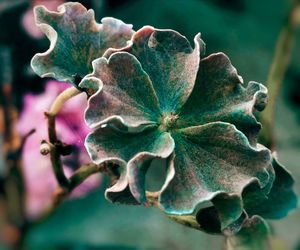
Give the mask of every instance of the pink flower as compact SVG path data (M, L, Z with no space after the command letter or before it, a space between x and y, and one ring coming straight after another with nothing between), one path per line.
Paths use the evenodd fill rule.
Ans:
M17 126L21 135L24 135L34 127L37 131L27 139L22 156L27 196L26 203L26 211L28 218L33 219L37 218L51 204L54 192L58 184L52 171L49 156L44 156L40 154L40 144L42 140L48 138L47 131L47 122L43 112L48 111L55 98L70 85L54 81L49 81L46 86L45 92L38 95L29 94L24 97L24 108ZM59 140L69 144L74 145L74 152L70 155L62 158L65 172L68 177L82 164L89 162L89 157L84 147L84 139L89 130L84 121L84 111L87 102L85 94L83 94L73 98L67 102L59 114L56 121L56 128ZM77 197L100 185L100 176L96 175L91 177L74 190L71 197Z

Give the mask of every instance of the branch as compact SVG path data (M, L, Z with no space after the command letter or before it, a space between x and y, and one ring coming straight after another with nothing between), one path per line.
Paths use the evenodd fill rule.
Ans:
M67 89L58 96L55 100L50 109L50 111L45 113L48 120L48 134L50 150L50 157L54 173L57 180L59 184L62 188L67 189L69 184L69 181L65 175L63 169L61 161L62 150L64 146L59 140L58 142L55 126L55 122L56 116L59 112L65 103L67 101L73 97L81 93L78 89L72 87Z
M75 88L71 87L60 94L55 100L50 109L50 111L45 113L48 120L48 132L49 142L43 140L41 143L40 152L44 155L50 154L51 164L52 162L52 167L59 185L54 195L53 203L49 210L43 215L41 219L45 218L47 216L53 212L57 206L61 204L69 194L85 180L90 176L96 173L106 172L110 177L113 182L115 177L112 172L111 174L111 169L105 163L98 165L93 163L89 163L80 167L69 179L65 176L61 160L61 155L66 155L71 153L69 145L67 145L58 140L56 132L55 120L57 115L62 108L66 101L79 94L82 92Z
M67 101L73 97L79 95L77 94L84 93L74 87L70 87L64 91L58 96L57 97L53 103L50 109L49 114L53 115L51 116L56 116L60 111L63 106Z
M81 167L76 171L74 173L70 178L69 193L70 193L83 182L92 175L96 174L97 173L106 173L107 171L107 167L106 163L105 163L98 165L93 163L89 163L87 164L86 164Z
M263 124L263 127L260 140L261 139L263 144L274 150L275 146L275 140L273 128L276 104L277 99L280 92L281 86L291 58L294 46L295 34L295 30L299 22L298 17L300 14L300 1L296 1L288 14L288 18L281 31L276 45L274 57L269 72L267 83L269 99L269 102L265 110L261 115L261 120Z
M98 165L93 163L87 163L79 168L78 170L74 172L72 176L69 179L69 184L67 189L58 189L55 199L55 203L54 201L55 206L59 205L72 191L88 178L93 175L99 173L104 173L108 175L112 184L114 184L115 181L118 177L111 171L112 167L111 165L106 163L102 163Z
M46 218L53 213L58 206L72 193L72 191L88 178L93 175L99 173L108 173L108 176L110 171L108 165L104 163L99 165L92 163L88 163L84 165L83 165L76 171L73 174L69 179L69 185L66 187L58 187L54 194L53 202L51 206L38 220L39 221L40 221Z

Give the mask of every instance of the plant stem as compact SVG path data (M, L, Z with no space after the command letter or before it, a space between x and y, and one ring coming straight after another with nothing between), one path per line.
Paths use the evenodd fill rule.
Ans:
M58 195L56 195L54 205L57 206L77 187L89 177L97 173L102 173L107 171L106 168L107 168L106 164L102 164L98 165L93 163L89 163L82 166L76 171L74 173L69 179L69 184L68 189L62 190L58 190Z
M55 127L55 116L49 115L51 114L46 114L46 115L48 119L48 135L50 144L50 158L54 173L57 181L60 186L64 188L68 188L69 182L67 178L64 173L61 160L61 155L59 151L59 143L57 140L56 132Z
M81 93L77 88L71 87L60 94L55 100L50 109L50 111L45 113L48 120L48 134L49 142L45 141L42 141L41 148L41 153L44 155L50 153L50 157L54 173L59 185L54 195L54 198L52 206L40 219L47 217L54 211L57 206L61 204L70 193L85 180L90 176L96 173L106 172L110 176L112 180L116 177L111 173L111 170L107 164L102 164L98 165L93 163L89 163L82 166L68 179L65 174L63 168L61 160L61 155L65 155L65 150L67 146L57 139L56 128L55 123L57 115L65 103L67 101L73 97Z
M299 7L300 5L300 1L296 1L292 7L288 15L286 22L283 27L281 31L276 45L274 57L270 68L269 73L267 80L267 85L269 93L269 102L265 110L260 117L263 125L263 129L261 134L261 138L262 143L269 147L271 150L275 150L275 138L273 128L276 105L277 98L280 92L281 86L290 61L294 45L295 30L297 25L297 20L294 16L300 15L300 11Z
M69 192L71 192L90 176L96 173L100 173L107 172L107 166L105 163L98 165L93 163L89 163L80 167L70 178Z
M70 87L64 91L59 95L57 97L53 103L51 107L49 112L52 116L56 116L59 112L65 103L66 102L73 97L79 95L77 94L84 93L74 87Z
M83 93L74 87L72 87L67 89L58 96L55 100L51 107L49 112L45 113L45 114L48 119L48 135L50 146L50 157L54 173L57 180L60 186L61 187L67 189L69 184L69 180L65 175L63 169L61 161L61 153L62 143L58 140L56 132L55 123L56 117L66 101L77 95Z
M53 202L51 206L37 221L41 221L46 218L53 213L56 209L68 196L71 192L89 177L92 175L99 173L109 173L109 168L106 164L102 164L98 165L93 163L88 163L84 165L83 165L76 171L73 174L69 179L69 183L68 187L63 187L59 186L56 191L54 195Z

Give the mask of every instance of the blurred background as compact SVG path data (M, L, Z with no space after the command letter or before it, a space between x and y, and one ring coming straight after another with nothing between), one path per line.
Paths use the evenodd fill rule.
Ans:
M186 249L221 249L223 239L219 236L208 235L172 222L156 209L146 209L142 207L114 205L105 200L103 194L107 180L98 175L89 179L53 214L40 219L49 206L57 183L51 171L51 166L48 158L39 154L40 141L47 138L47 129L43 112L47 111L55 97L68 85L49 79L42 79L35 75L30 67L30 61L35 53L46 51L50 43L35 26L32 9L35 5L42 4L52 11L65 1L59 0L0 0L0 249L74 250L97 249L135 250ZM228 55L245 82L252 80L266 84L275 54L279 36L288 31L286 47L283 51L288 57L283 71L280 90L277 98L273 128L275 141L274 145L280 160L293 174L296 181L296 192L300 192L300 33L296 26L300 24L299 12L294 18L296 24L292 28L289 22L290 13L296 1L289 0L107 0L86 0L80 1L86 8L93 8L98 22L105 16L115 17L132 24L136 31L144 25L151 25L157 28L170 28L179 31L191 41L196 33L200 32L207 46L207 54L222 51ZM79 96L73 99L62 111L57 120L57 130L65 132L59 135L65 141L73 145L73 156L62 158L66 174L70 175L82 162L87 161L87 156L82 144L88 130L83 124L82 116L85 99ZM300 208L282 220L270 222L275 249L300 249Z

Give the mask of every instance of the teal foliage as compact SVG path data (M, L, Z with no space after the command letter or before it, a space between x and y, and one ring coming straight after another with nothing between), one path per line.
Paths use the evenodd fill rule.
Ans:
M54 12L48 11L44 6L37 6L34 11L37 25L46 35L50 41L50 47L46 52L36 54L32 60L31 64L34 71L42 77L53 77L60 81L66 81L71 83L77 87L81 79L87 74L91 72L92 66L92 61L97 58L102 56L105 50L111 47L124 47L133 33L132 26L124 24L122 21L112 18L102 18L102 25L95 22L93 10L88 10L79 3L67 3L58 7L58 12Z
M211 233L238 234L230 239L231 244L241 245L241 249L246 249L241 242L248 241L249 230L261 237L262 241L257 240L255 244L262 244L269 230L262 218L271 219L278 219L286 216L288 212L296 207L297 201L293 186L294 182L288 170L280 164L268 150L257 142L257 136L261 127L256 115L266 106L267 90L263 85L255 82L244 84L230 60L224 53L217 53L204 57L205 47L199 35L194 38L195 44L193 48L186 38L177 32L170 30L159 30L149 26L142 28L133 35L133 31L129 28L121 45L101 47L101 52L93 53L85 59L86 52L81 50L80 54L70 52L71 64L76 65L76 56L81 56L79 68L69 67L62 72L63 67L47 59L47 70L41 69L43 63L37 62L34 68L40 75L53 76L60 80L66 80L76 85L74 75L79 72L81 82L80 87L95 90L94 95L89 100L89 106L86 112L86 121L94 131L87 137L86 146L93 161L97 163L110 162L119 164L118 174L119 178L117 183L106 189L106 198L119 203L149 205L146 187L147 171L151 168L166 168L165 182L158 192L158 206L168 215L177 216L179 220L185 220L184 215L193 215L201 227L204 217L209 219L204 222L214 226L208 229L204 226L202 230ZM189 0L185 2L179 1L175 4L158 1L137 1L122 11L110 13L140 26L146 22L159 27L169 27L179 30L190 38L200 30L208 45L207 50L220 49L227 52L246 78L253 77L261 81L265 80L272 56L272 51L282 19L282 14L286 6L281 2L271 16L267 10L271 2L259 4L261 10L256 9L257 1L245 3L245 14L221 9L210 3ZM279 156L284 158L284 153L293 155L293 160L286 156L283 162L294 165L293 170L298 173L294 151L288 151L288 133L284 127L285 121L277 115L279 140ZM287 105L280 105L279 110L289 112ZM282 224L276 222L274 231L283 233L277 225ZM140 15L150 9L155 10L149 15ZM205 20L194 25L199 16ZM90 43L79 39L79 44ZM247 243L247 247L260 248ZM298 131L299 127L295 125L293 130ZM133 36L130 43L125 43ZM65 49L62 44L59 49ZM290 138L292 142L298 139Z

